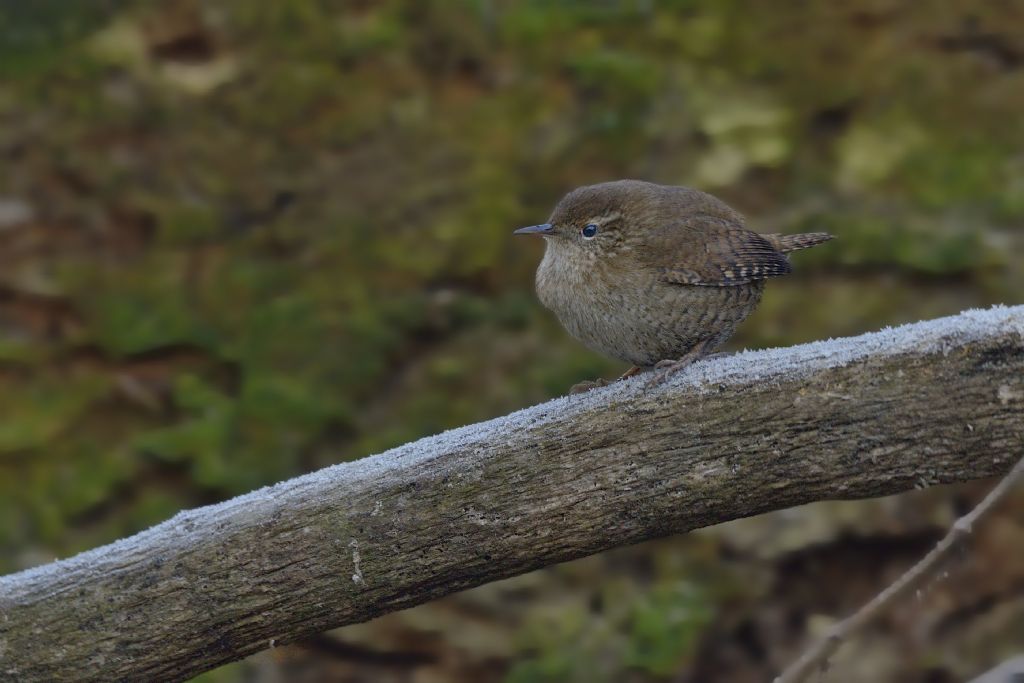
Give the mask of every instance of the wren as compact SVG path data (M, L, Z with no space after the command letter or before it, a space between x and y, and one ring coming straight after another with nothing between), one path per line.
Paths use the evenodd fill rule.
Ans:
M623 378L654 366L653 384L719 348L759 303L766 279L787 274L792 270L786 254L832 239L828 233L760 234L746 228L742 216L715 197L695 189L631 180L621 180L576 188L561 199L546 223L515 230L515 234L541 235L546 241L546 250L536 274L536 289L541 302L554 313L568 332L592 350L634 365ZM600 381L577 386L574 390L604 384Z

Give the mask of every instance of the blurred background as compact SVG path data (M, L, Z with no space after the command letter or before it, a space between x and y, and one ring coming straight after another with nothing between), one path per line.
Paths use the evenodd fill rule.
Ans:
M726 1L278 0L35 0L0 4L0 573L25 568L130 534L188 508L557 396L576 382L624 370L573 342L534 298L533 281L542 241L511 238L514 227L542 222L559 196L580 184L625 177L700 187L735 205L760 231L828 230L841 239L795 257L795 275L771 283L763 303L731 343L734 348L785 345L1024 299L1024 8L1017 1L875 0L842 3ZM200 677L216 681L763 681L793 657L807 638L875 593L935 542L990 484L983 482L858 503L833 502L767 515L543 570L252 657ZM837 657L829 681L961 681L1020 651L1024 628L1024 495L1015 496L939 578Z

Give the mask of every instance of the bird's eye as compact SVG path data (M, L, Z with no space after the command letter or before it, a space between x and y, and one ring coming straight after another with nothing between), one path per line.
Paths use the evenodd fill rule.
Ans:
M598 226L595 224L588 224L581 230L581 234L584 239L593 239L596 235L598 231Z

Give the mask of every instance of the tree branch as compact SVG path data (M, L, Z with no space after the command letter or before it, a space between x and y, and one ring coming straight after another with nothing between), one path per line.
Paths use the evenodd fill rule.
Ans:
M849 617L832 626L826 635L812 645L789 667L775 679L775 683L799 683L816 671L825 671L831 657L845 641L879 617L897 601L924 582L940 565L953 550L972 533L973 527L1003 499L1024 476L1024 458L1022 458L973 510L956 521L949 531L929 553L894 582Z
M469 587L627 544L817 500L886 495L925 485L1002 475L1010 468L1024 432L1024 306L978 311L852 338L742 354L698 363L663 385L646 390L643 376L403 446L384 454L326 469L216 505L187 512L136 536L46 566L0 578L0 676L22 681L179 680L268 647L417 604Z

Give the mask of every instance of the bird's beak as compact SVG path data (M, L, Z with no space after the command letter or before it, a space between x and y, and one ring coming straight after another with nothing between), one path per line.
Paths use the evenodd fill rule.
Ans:
M513 234L522 235L527 234L546 235L550 235L554 233L554 229L551 224L545 223L547 224L542 224L525 227L515 230Z

